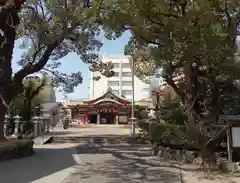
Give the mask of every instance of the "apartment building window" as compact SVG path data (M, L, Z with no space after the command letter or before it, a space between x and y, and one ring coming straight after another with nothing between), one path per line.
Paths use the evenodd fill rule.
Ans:
M122 63L122 68L130 68L130 63Z
M132 81L122 81L122 86L131 86L132 85Z
M144 92L148 92L150 90L148 86L147 88L143 88L142 91Z
M113 63L114 68L119 68L120 64L118 63Z
M114 76L117 77L119 77L119 72L114 72Z
M122 76L125 77L131 77L132 75L132 73L130 72L122 72Z
M112 93L118 96L119 96L119 91L117 90L112 90Z
M123 95L132 95L132 90L123 90Z
M119 81L108 81L108 85L109 87L114 86L119 86Z

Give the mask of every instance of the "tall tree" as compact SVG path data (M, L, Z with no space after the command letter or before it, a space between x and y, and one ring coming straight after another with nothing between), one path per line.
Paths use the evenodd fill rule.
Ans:
M109 0L103 2L105 9L99 16L103 18L107 34L114 32L118 34L127 30L131 31L133 39L136 43L134 48L138 50L147 47L145 54L149 56L149 61L154 60L156 67L160 68L164 68L163 76L168 84L171 86L180 97L184 106L184 113L187 118L188 130L190 136L200 149L204 150L208 149L211 154L214 149L217 140L222 137L225 129L218 131L212 130L212 124L218 121L218 117L226 105L221 103L222 99L227 99L226 93L233 92L235 88L233 83L239 79L239 62L235 62L236 56L236 49L235 45L237 24L239 20L239 13L240 3L236 0L196 0L192 1L188 0L131 0L127 1L121 0ZM173 80L174 75L184 74L184 85L181 87L177 86Z
M98 19L95 15L101 5L96 4L92 9L89 0L69 1L60 1L54 0L50 1L40 0L29 1L21 0L15 0L0 3L1 8L0 13L2 19L0 25L1 34L0 37L0 56L1 60L0 65L0 95L1 99L0 106L0 129L3 129L4 116L10 102L15 96L23 91L23 87L22 80L28 75L44 69L56 76L55 84L67 92L73 91L74 87L82 82L82 76L80 72L72 73L71 74L61 73L58 69L61 64L57 61L71 52L77 53L80 57L82 61L90 65L90 70L99 71L106 76L110 76L114 73L111 71L112 65L108 63L102 63L98 56L97 52L100 48L102 44L97 38L100 32L100 25ZM11 66L14 43L16 39L23 41L23 48L29 48L26 53L18 63L23 67L12 76L12 70ZM4 140L4 136L2 130L0 130L0 140Z

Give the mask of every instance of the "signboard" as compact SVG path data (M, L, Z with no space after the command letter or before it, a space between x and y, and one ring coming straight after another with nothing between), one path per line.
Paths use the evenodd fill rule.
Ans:
M119 111L116 109L99 109L98 112L109 113L115 113Z
M240 147L240 127L232 127L232 146L235 147Z
M127 123L128 121L128 117L126 116L121 115L120 117L119 115L119 124Z

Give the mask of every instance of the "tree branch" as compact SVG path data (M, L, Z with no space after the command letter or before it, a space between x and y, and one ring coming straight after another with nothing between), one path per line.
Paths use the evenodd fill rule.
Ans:
M38 72L42 69L44 68L44 67L47 63L54 49L64 40L66 36L70 33L77 27L78 23L79 22L77 22L65 31L58 39L47 45L47 47L43 54L37 63L33 64L28 64L16 73L13 78L13 82L16 83L22 82L23 79L28 75L33 73Z
M180 17L171 13L167 13L161 12L159 10L158 14L157 12L158 16L156 14L154 15L152 11L152 7L150 6L154 6L152 2L150 1L152 0L148 0L148 2L147 2L145 7L144 5L144 10L136 4L138 4L137 1L138 0L135 0L135 3L134 3L136 7L139 11L140 15L142 16L151 23L157 25L161 27L165 25L160 21L157 20L156 17L162 16L170 18L178 18ZM152 18L152 14L153 14L155 19Z
M45 68L42 69L48 72L49 72L55 76L62 82L66 84L69 84L67 82L60 77L53 71L49 69Z
M15 82L21 82L27 75L40 71L46 64L53 50L60 44L60 40L58 40L48 45L48 46L44 52L44 53L37 63L35 64L31 64L31 63L27 65L20 70L14 75L13 80Z

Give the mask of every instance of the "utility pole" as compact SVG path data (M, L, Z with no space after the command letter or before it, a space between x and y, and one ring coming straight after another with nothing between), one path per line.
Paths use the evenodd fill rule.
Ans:
M135 110L135 97L134 92L135 94L134 81L134 73L135 69L134 60L132 56L131 60L132 58L132 99L131 114L131 135L133 135L133 137L136 133L136 123L135 112L134 114Z

